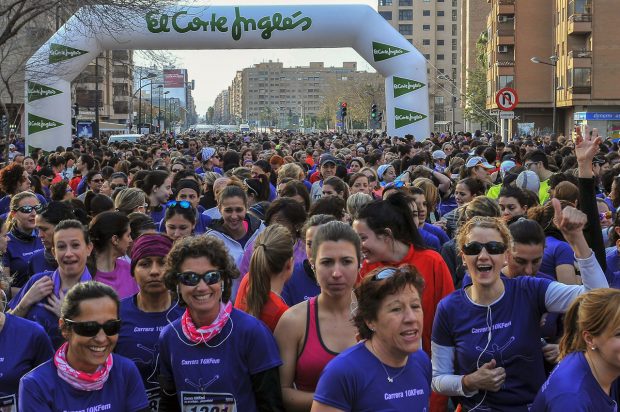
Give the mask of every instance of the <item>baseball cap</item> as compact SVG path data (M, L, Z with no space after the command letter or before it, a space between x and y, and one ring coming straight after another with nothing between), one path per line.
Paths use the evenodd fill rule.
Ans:
M327 163L332 163L335 165L337 165L337 160L332 155L326 154L322 156L321 157L320 162L320 166L322 166L326 164Z
M527 170L521 172L518 176L516 180L516 186L522 189L529 190L533 192L538 193L540 186L540 180L538 176L534 171Z
M14 149L17 147L13 144L10 144L9 147L10 149Z
M206 162L216 154L216 150L214 148L210 147L203 147L201 151L201 158L202 162Z
M184 144L183 140L179 139L177 139L176 141L175 139L175 144L178 145L182 145Z
M444 151L440 150L437 150L432 153L432 158L435 159L446 159L447 157L446 153Z
M389 164L384 164L380 166L379 166L377 170L377 173L379 180L383 180L383 176L384 174L391 165Z
M491 165L482 157L480 156L473 156L466 162L466 166L467 168L471 168L475 166L480 165L488 169L492 169L495 167Z

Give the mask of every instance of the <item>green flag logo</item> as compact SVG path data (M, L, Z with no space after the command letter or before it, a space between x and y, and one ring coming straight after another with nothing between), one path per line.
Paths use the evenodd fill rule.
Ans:
M396 98L424 87L425 84L417 81L398 77L394 76L393 81L394 97Z
M28 134L31 135L35 133L47 130L53 128L58 127L63 125L62 123L58 122L48 119L29 113L28 116Z
M61 91L45 85L30 81L28 83L28 101L31 102L40 99L52 96L63 93Z
M392 46L377 42L373 42L373 54L375 62L386 60L403 54L409 53L409 51L398 47Z
M85 51L60 44L55 43L51 43L50 48L49 63L56 63L76 57L80 56L89 52Z
M412 124L427 118L427 116L420 113L399 108L395 108L395 125L396 129Z

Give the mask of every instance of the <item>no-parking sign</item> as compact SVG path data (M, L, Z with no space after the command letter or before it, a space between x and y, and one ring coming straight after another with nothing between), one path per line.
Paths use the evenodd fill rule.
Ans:
M505 111L511 111L515 109L518 103L518 96L516 90L507 87L499 90L496 95L496 102L499 109Z

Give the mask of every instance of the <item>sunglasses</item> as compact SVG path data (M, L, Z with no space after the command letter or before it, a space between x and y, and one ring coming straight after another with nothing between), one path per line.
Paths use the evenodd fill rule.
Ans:
M607 211L603 213L600 213L599 216L600 220L609 219L613 218L612 217L612 213L611 211Z
M477 255L484 249L491 255L498 255L504 253L506 250L506 246L503 242L492 241L485 243L475 241L471 241L473 242L466 243L462 248L463 253L468 256Z
M212 285L217 283L221 280L222 272L218 270L208 271L202 274L198 274L194 272L186 272L178 273L177 276L181 284L188 286L197 286L202 279L207 285Z
M94 183L100 183L104 182L104 179L92 179L91 182Z
M67 319L63 319L71 328L76 334L81 336L88 337L95 337L99 332L102 329L107 336L113 336L118 334L120 330L121 326L121 319L111 320L107 321L103 324L93 321L81 322L77 322Z
M40 205L33 206L29 206L27 205L23 206L13 209L14 211L18 211L25 214L29 214L33 211L37 212L35 213L40 213L44 210L44 206L39 204Z
M397 268L385 268L373 276L371 280L374 281L379 281L387 279L392 277L398 270Z
M174 201L174 200L166 203L166 206L170 208L179 207L183 209L188 209L192 207L190 202L188 201L182 200L184 201Z

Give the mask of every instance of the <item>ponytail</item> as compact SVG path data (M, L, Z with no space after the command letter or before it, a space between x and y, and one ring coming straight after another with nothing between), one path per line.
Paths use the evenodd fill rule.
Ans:
M262 311L262 310L269 297L271 286L271 276L281 273L286 264L293 256L293 240L289 230L281 225L275 224L269 226L257 237L250 263L248 277L248 284L246 300L247 313L259 319Z
M585 351L585 343L579 332L578 318L580 306L583 300L583 295L579 295L573 302L564 316L564 333L559 344L559 352L558 361L562 359L570 353L578 351Z

